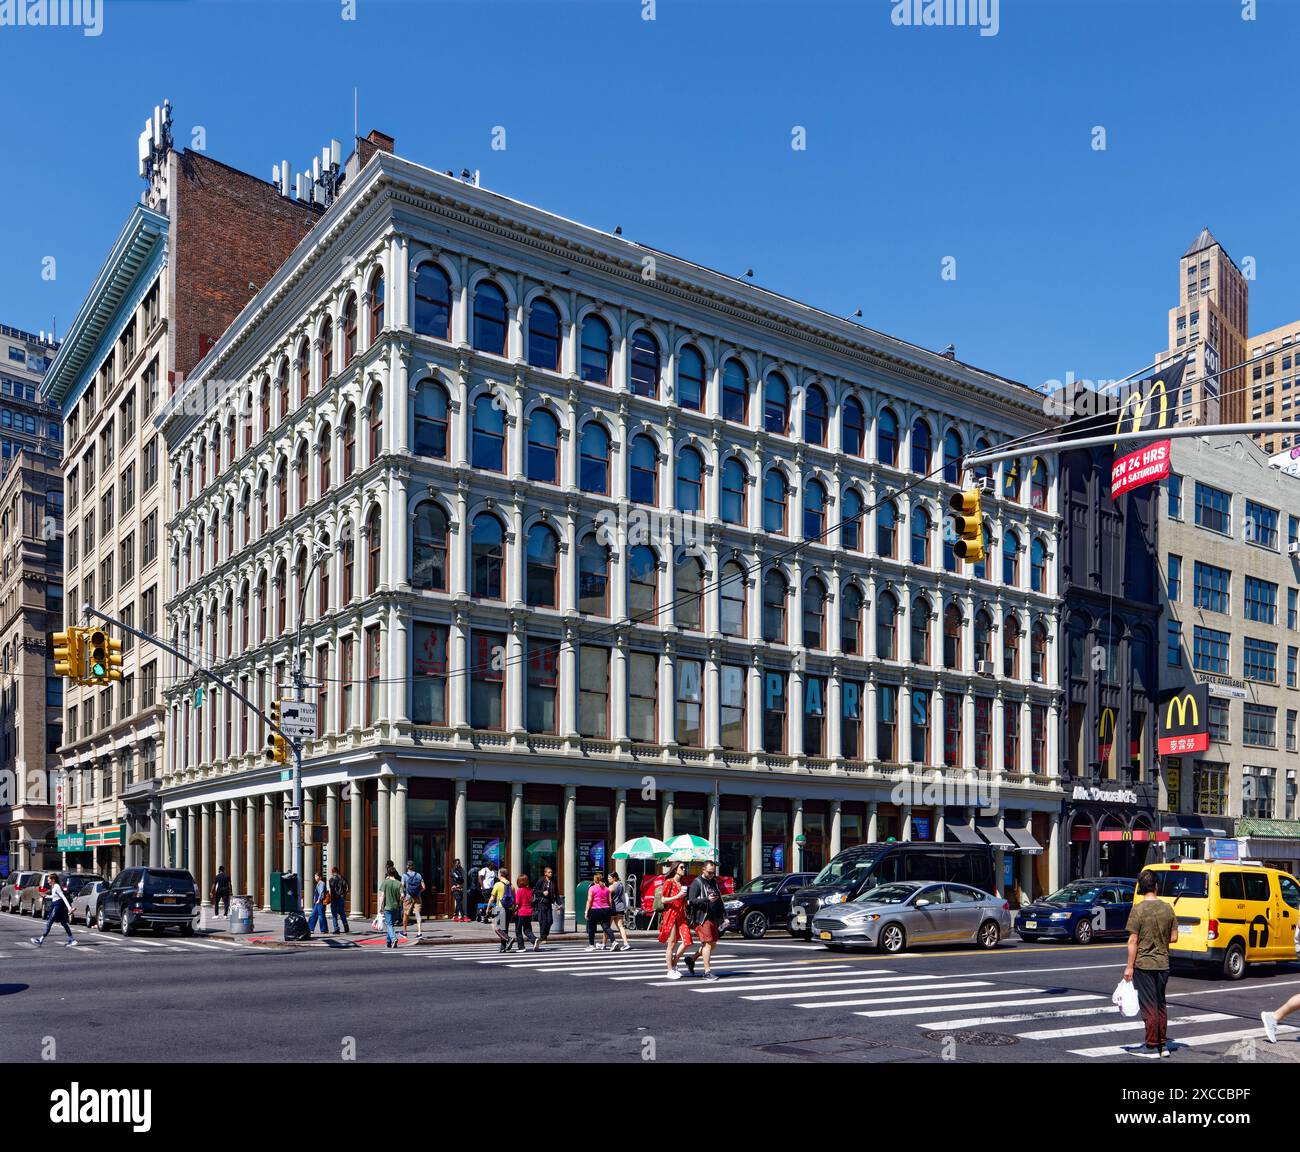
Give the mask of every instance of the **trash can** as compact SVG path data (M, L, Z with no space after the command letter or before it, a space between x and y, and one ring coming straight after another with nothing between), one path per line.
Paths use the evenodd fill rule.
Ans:
M254 930L253 917L253 896L249 894L232 895L229 916L229 933L234 934L249 934Z
M290 872L271 872L270 903L271 911L284 914L300 910L300 903L297 874Z
M582 881L576 887L575 897L574 930L586 926L585 910L588 890L592 887L592 881Z
M565 931L565 910L563 898L556 898L552 906L552 920L551 933L559 935Z

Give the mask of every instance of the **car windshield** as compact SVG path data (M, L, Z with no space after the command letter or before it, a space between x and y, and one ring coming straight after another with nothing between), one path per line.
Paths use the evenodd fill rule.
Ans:
M1097 885L1082 883L1072 883L1063 888L1046 898L1048 903L1076 903L1091 904L1096 903L1101 888Z
M1178 897L1205 898L1208 890L1207 872L1171 871L1155 872L1159 882L1158 894L1163 897L1174 898Z
M850 884L855 885L860 882L872 871L880 853L875 852L834 859L819 872L813 881L814 885Z
M170 889L175 893L188 894L193 892L194 882L189 873L184 871L172 871L153 871L145 873L144 886L145 893L155 894Z
M878 886L858 895L853 902L868 904L902 904L918 890L911 885L895 884Z
M780 886L783 880L783 876L759 876L737 890L736 894L755 893L767 893L776 891Z

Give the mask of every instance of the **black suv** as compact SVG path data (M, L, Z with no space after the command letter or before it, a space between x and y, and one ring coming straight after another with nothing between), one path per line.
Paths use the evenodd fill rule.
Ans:
M761 939L773 925L785 926L789 919L791 898L795 892L811 883L815 874L810 872L795 873L763 873L724 899L727 917L747 939Z
M115 923L124 935L131 935L139 926L148 925L157 933L169 925L178 926L182 935L193 935L198 903L198 888L191 874L184 870L135 867L122 870L102 894L96 916L97 927L102 933Z

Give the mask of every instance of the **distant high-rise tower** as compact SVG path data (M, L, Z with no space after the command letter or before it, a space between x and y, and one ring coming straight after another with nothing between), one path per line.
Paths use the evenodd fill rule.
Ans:
M1168 312L1168 347L1157 356L1161 365L1185 354L1189 357L1181 393L1177 399L1177 419L1185 423L1209 424L1243 422L1246 418L1246 370L1234 367L1245 360L1248 323L1248 288L1246 280L1209 229L1204 227L1180 259L1178 304Z

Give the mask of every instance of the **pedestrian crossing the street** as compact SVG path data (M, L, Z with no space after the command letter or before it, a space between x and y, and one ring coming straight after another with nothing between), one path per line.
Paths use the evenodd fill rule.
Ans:
M397 954L560 976L604 978L617 983L673 990L671 994L733 997L740 1002L795 1009L821 1022L826 1016L845 1013L868 1020L908 1023L928 1034L994 1029L1020 1040L1052 1045L1060 1055L1091 1060L1143 1056L1143 1021L1123 1017L1107 993L1060 985L1055 973L1114 968L1114 964L1066 966L1058 969L1015 968L944 974L907 971L837 959L811 958L787 945L758 954L725 942L711 960L720 980L665 979L663 950L650 944L619 952L587 951L583 945L555 945L539 952L501 953L494 944L411 949ZM1205 1049L1263 1035L1251 1014L1181 1004L1173 994L1169 1009L1171 1048ZM1279 1034L1298 1033L1300 1029L1282 1025Z

